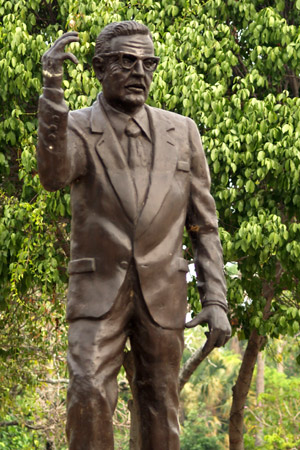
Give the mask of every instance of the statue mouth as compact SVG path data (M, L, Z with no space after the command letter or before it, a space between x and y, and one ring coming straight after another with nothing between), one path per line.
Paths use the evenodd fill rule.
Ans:
M127 85L126 88L132 92L139 93L143 93L145 90L145 86L140 84L130 84L132 85Z

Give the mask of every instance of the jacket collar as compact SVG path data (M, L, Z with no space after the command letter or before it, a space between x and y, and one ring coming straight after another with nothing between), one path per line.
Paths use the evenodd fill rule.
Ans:
M99 138L96 144L96 150L99 157L106 168L108 175L123 208L129 218L137 224L136 233L137 237L142 235L158 213L167 194L170 188L176 168L178 157L178 149L172 133L175 129L174 125L170 121L167 114L161 110L144 105L149 117L150 126L153 130L153 148L154 156L150 179L150 185L145 205L138 218L134 186L128 165L121 147L111 126L107 116L101 104L101 93L97 100L93 105L91 114L90 125L92 133L99 133Z
M103 94L99 94L96 101L93 103L92 108L91 114L90 125L92 133L103 133L105 128L105 121L103 121L103 114L102 109L100 106L100 99L102 95Z

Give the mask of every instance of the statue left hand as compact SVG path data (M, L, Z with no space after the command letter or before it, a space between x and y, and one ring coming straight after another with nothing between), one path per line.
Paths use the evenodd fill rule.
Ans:
M231 327L227 316L224 310L220 306L216 305L207 306L203 307L202 311L193 319L185 325L187 328L191 328L201 324L208 324L209 328L209 332L207 334L207 340L202 350L203 353L207 354L211 352L214 347L220 347L226 344L226 342L230 339L231 335Z
M63 65L64 61L68 59L72 61L74 64L78 64L78 60L72 53L64 51L65 46L70 44L73 42L79 42L78 32L73 31L72 32L68 32L59 37L54 43L44 54L42 58L43 71L44 87L56 88L60 88L62 83L63 75Z

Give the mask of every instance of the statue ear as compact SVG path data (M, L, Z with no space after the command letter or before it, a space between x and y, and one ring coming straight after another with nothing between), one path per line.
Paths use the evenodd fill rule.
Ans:
M105 69L105 63L103 58L98 56L94 56L92 60L94 71L98 80L101 82Z

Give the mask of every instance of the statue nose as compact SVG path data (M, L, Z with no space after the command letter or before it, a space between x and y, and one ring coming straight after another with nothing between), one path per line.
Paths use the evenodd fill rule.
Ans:
M144 69L142 60L140 60L138 59L134 66L133 71L134 73L138 74L143 75L145 74L145 70Z

